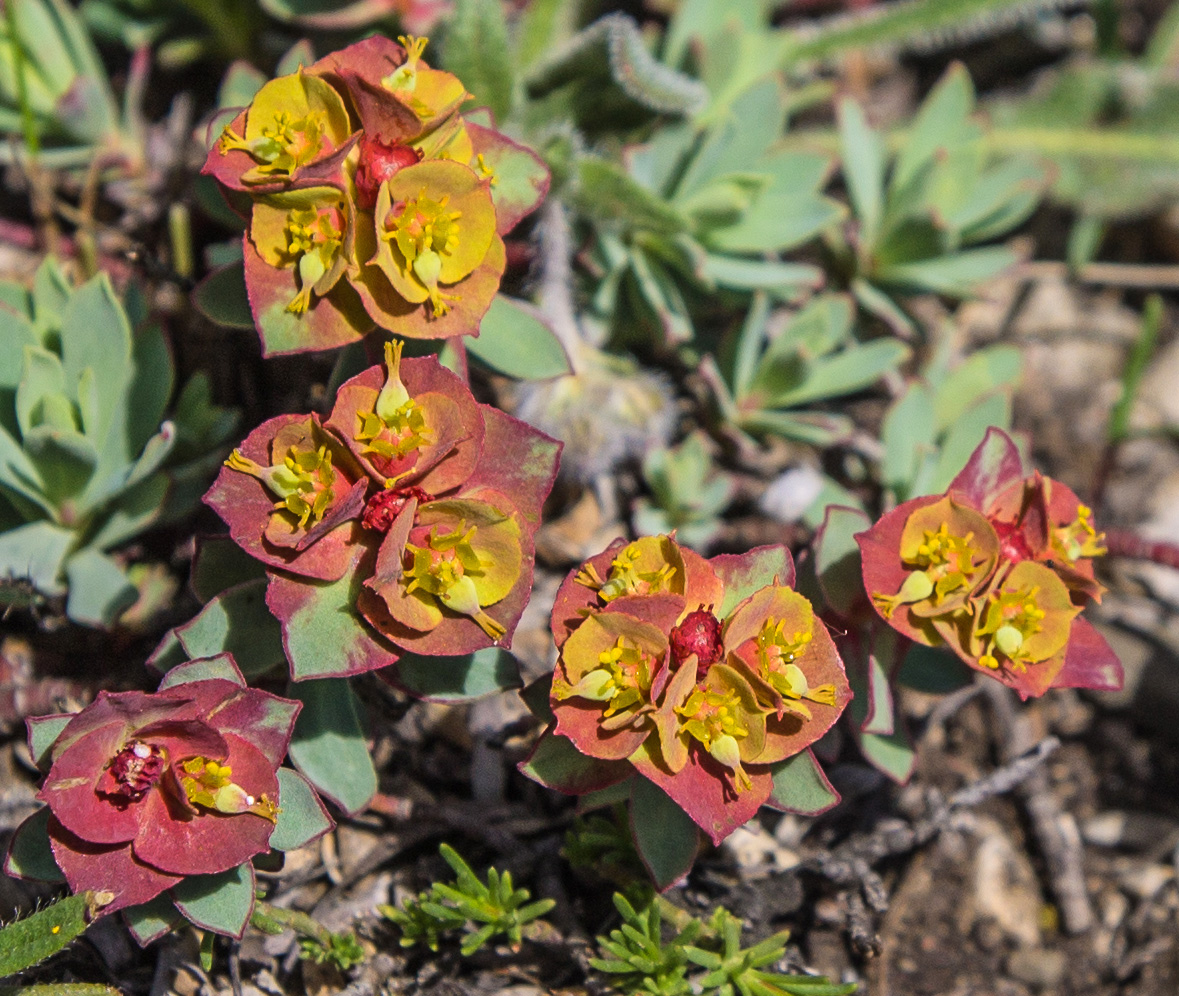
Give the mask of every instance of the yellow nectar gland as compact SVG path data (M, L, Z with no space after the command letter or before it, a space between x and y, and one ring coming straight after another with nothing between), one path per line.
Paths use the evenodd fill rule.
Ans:
M436 200L427 196L424 187L417 197L404 201L394 217L392 211L381 236L385 241L394 241L413 273L425 288L432 306L433 317L440 317L449 311L448 301L458 301L458 295L445 294L437 287L442 269L442 256L452 254L459 244L459 211L447 211L449 193Z
M811 688L805 674L796 662L813 640L813 629L795 631L792 636L786 636L785 621L770 618L765 621L757 637L757 653L762 678L772 685L775 690L784 697L785 708L809 720L812 712L799 700L805 699L820 704L834 706L836 701L836 690L834 684L825 684Z
M1079 504L1077 508L1077 517L1072 523L1051 529L1050 544L1054 552L1071 564L1082 558L1100 556L1108 552L1104 543L1105 535L1097 533L1092 521L1092 511L1087 505Z
M873 592L872 599L886 619L891 617L897 607L904 604L914 604L931 598L935 606L941 603L948 595L968 586L975 566L974 559L977 550L971 544L974 534L970 531L964 536L957 536L949 533L947 524L943 522L936 531L925 530L923 540L911 561L919 568L907 576L899 592L892 596Z
M265 467L246 457L236 448L224 464L231 469L248 474L258 479L280 500L275 506L275 511L287 510L297 517L299 528L306 528L309 520L320 521L333 501L333 486L336 474L332 464L332 455L325 445L315 450L299 451L292 447L281 464Z
M1026 670L1027 658L1020 655L1025 641L1043 628L1041 624L1047 613L1036 602L1040 586L1029 586L1013 591L1001 591L990 596L982 615L983 621L976 634L984 638L984 651L979 658L980 665L996 671L1000 665L998 653L1009 660L1013 668L1021 672Z
M418 69L425 49L428 44L428 38L409 35L398 36L398 41L406 51L406 61L392 73L381 80L382 86L394 92L412 92L415 88Z
M484 568L471 542L477 530L473 525L469 530L461 520L453 532L439 533L437 525L431 529L426 548L407 543L403 577L408 595L419 590L436 598L447 608L470 617L495 641L506 633L506 628L482 610L473 578L484 575Z
M621 712L632 713L650 702L650 694L655 663L651 657L626 637L620 635L614 647L600 653L598 666L585 674L577 684L568 689L560 698L579 697L607 704L603 716L607 719ZM604 723L603 727L610 728L619 724Z
M252 813L275 823L279 811L265 793L256 798L231 781L232 775L231 766L198 756L183 762L180 782L189 803L226 814Z
M748 736L748 729L743 725L739 715L740 701L737 692L731 689L721 691L697 687L683 704L674 710L682 718L681 730L702 744L713 758L732 771L735 789L739 792L751 787L752 783L740 763L739 740Z
M385 343L385 360L388 373L385 385L379 393L372 412L357 412L358 426L354 439L365 444L365 454L375 453L387 459L399 459L432 441L432 434L428 427L424 410L409 395L400 378L400 364L404 342ZM386 482L386 489L395 486L395 479Z
M325 115L321 112L313 111L298 119L292 119L289 112L280 110L275 113L268 124L263 126L259 137L247 140L226 126L217 144L222 156L232 149L244 151L259 163L259 173L292 175L296 169L315 158L322 148L325 134Z
M342 248L344 223L341 211L335 206L324 208L309 208L292 210L288 215L285 231L287 240L286 251L297 265L300 284L300 290L287 306L286 311L296 314L304 314L309 307L314 286L332 267Z
M653 571L640 571L637 566L641 557L641 551L635 543L623 549L613 561L608 579L604 582L590 563L585 564L575 577L575 581L598 592L604 602L608 603L621 596L631 594L652 594L671 590L671 585L677 570L670 564L665 562Z

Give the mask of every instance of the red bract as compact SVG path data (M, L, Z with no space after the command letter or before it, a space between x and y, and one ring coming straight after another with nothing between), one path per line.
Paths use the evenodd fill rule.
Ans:
M224 129L207 158L203 171L251 201L249 230L243 241L244 274L251 307L266 354L334 348L354 341L378 325L406 337L435 338L475 334L497 291L506 260L503 236L538 205L548 188L548 170L537 156L493 129L467 120L458 109L471 96L456 76L430 67L423 58L426 39L403 36L401 45L376 35L262 87L251 104Z
M49 832L54 858L74 892L89 890L111 892L115 897L104 913L146 902L190 875L208 875L233 869L266 850L275 822L278 793L277 770L285 755L300 703L245 687L244 682L216 678L189 682L154 694L101 692L95 702L69 720L50 750L51 765L39 797L50 809Z
M1121 688L1122 667L1104 639L1078 614L1089 600L1099 600L1104 589L1094 578L1092 558L1106 552L1087 507L1063 484L1027 471L1012 439L993 428L944 495L916 498L899 505L857 538L861 548L865 586L875 608L892 627L918 643L949 646L964 662L1016 689L1023 698L1041 694L1051 687Z
M232 538L271 570L267 603L281 623L295 679L357 673L393 664L403 650L430 655L462 655L497 644L507 646L531 590L535 530L556 469L559 444L496 409L476 403L467 387L432 357L402 360L400 344L387 346L385 364L368 370L340 386L331 416L322 424L313 416L283 416L262 425L233 454L205 500L229 523Z
M579 764L544 780L551 787L577 794L596 787L594 769L604 785L634 775L654 783L717 843L764 805L785 805L775 797L775 771L786 761L806 751L831 727L852 696L841 661L828 632L804 597L791 589L794 567L785 548L761 548L742 556L720 556L708 562L665 535L614 546L569 575L557 598L552 627L562 652L553 679L550 704L557 721L546 735L565 737L594 764Z

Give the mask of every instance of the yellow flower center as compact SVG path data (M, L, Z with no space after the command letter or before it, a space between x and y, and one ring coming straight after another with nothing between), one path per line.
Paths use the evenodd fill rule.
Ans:
M225 462L227 467L256 477L279 499L275 511L286 510L296 516L300 528L306 528L309 519L318 523L332 503L336 473L332 465L332 455L325 445L315 450L299 451L293 446L280 464L265 467L246 457L236 448Z
M297 168L312 160L319 154L324 142L326 119L322 112L313 111L298 119L292 119L288 111L277 111L262 128L259 136L249 141L226 127L218 143L219 151L224 154L233 149L244 151L259 163L259 172L291 176Z
M446 607L471 617L494 641L506 634L506 628L482 611L473 578L484 576L484 567L472 544L477 528L473 526L467 529L461 520L451 533L441 533L437 526L431 528L425 548L406 543L403 576L408 594L420 591L436 598Z
M442 269L442 256L452 254L459 244L459 211L448 211L449 193L436 200L427 196L424 187L417 198L406 200L398 210L396 206L386 222L386 231L381 234L382 239L394 242L416 277L426 288L432 305L434 317L440 317L450 309L446 302L457 300L456 296L442 293L437 285Z
M1052 529L1050 536L1050 544L1054 552L1071 564L1084 557L1100 556L1108 552L1104 542L1104 534L1098 534L1091 520L1092 512L1088 506L1080 504L1077 509L1077 517L1072 523Z
M797 630L788 636L785 627L785 621L768 618L763 624L757 638L757 655L762 677L783 697L785 707L807 719L811 718L810 710L799 700L805 699L821 704L834 706L836 693L834 683L812 687L796 660L804 654L813 637L813 628Z
M399 459L429 443L432 439L423 408L411 398L400 378L400 364L404 342L385 343L386 382L378 396L371 411L357 412L358 426L354 439L365 444L365 454L377 454L389 460ZM395 477L386 481L386 488L392 488L396 481Z
M649 655L627 638L620 636L614 647L599 653L599 666L586 674L568 693L569 697L577 696L608 703L603 716L608 718L624 710L632 710L649 702L655 662Z
M1005 656L1018 671L1026 670L1027 656L1021 652L1027 639L1042 629L1041 624L1047 613L1039 607L1037 596L1040 590L1039 586L1030 585L1011 591L1002 591L991 594L982 615L983 623L978 629L978 635L984 637L984 652L978 660L983 666L996 670L999 666L998 654Z
M631 594L651 594L671 591L676 571L674 566L665 562L653 571L640 570L641 551L635 543L623 549L612 562L609 576L604 582L590 563L585 564L575 577L576 582L597 591L603 600L608 603L621 596Z
M428 37L398 36L398 41L406 49L406 61L393 72L381 80L382 86L393 92L408 93L413 91L416 85L418 68L428 41Z
M925 530L923 539L909 562L920 568L907 576L899 592L891 596L874 592L872 597L885 618L889 618L898 606L931 599L935 606L945 600L947 596L964 588L969 588L979 552L972 542L974 534L968 531L963 537L950 533L944 521L936 531Z
M303 314L310 305L312 292L316 283L330 271L343 245L344 217L338 206L298 208L289 213L284 232L286 239L286 251L298 268L300 289L285 310L297 314Z
M751 787L752 783L741 765L739 741L748 736L749 731L743 724L740 714L740 698L734 689L720 690L697 687L682 705L675 707L675 712L682 718L681 730L701 744L713 758L733 771L735 789L739 792Z
M279 811L264 792L258 799L248 793L240 786L233 783L231 767L210 759L198 756L183 762L180 782L189 803L226 814L253 813L274 822Z

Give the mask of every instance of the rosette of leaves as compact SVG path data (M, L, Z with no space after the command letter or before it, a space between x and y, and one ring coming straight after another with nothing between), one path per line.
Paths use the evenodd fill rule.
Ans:
M7 5L0 17L0 130L9 135L22 137L31 147L27 152L38 152L41 141L54 147L41 153L44 165L86 165L97 153L120 153L129 143L103 63L76 11L64 0L23 0ZM6 146L0 150L0 162L13 162L14 152Z
M702 831L717 844L765 805L792 811L819 813L839 801L809 749L836 721L851 696L846 677L831 637L804 597L792 589L794 564L784 547L761 547L741 556L721 555L708 561L667 537L646 537L629 544L619 541L569 575L556 597L551 624L560 655L547 703L531 702L551 723L521 770L544 785L569 794L592 797L583 807L629 800L632 829L640 856L662 889L686 874L694 860Z
M884 137L868 125L860 106L848 99L838 106L842 169L853 214L844 245L836 250L837 263L849 273L851 289L862 306L897 327L912 328L912 323L895 302L896 296L926 292L961 298L1016 260L1008 247L979 245L1006 235L1029 216L1038 203L1044 179L1040 169L1031 159L1015 156L994 159L982 126L971 117L975 104L973 86L965 67L954 64L925 100L890 163Z
M770 434L822 446L830 445L854 432L854 422L844 414L810 408L866 389L909 359L911 348L891 337L860 343L854 336L855 309L849 295L820 294L798 311L771 316L767 295L756 295L721 373L710 356L702 361L724 420L739 432L758 436Z
M809 240L842 217L841 207L821 194L832 165L825 155L784 148L778 142L784 132L788 106L779 79L773 76L754 83L735 100L730 112L702 126L687 122L661 126L647 143L626 149L621 163L590 155L577 162L572 201L593 228L595 240L591 261L598 276L592 299L593 310L610 324L616 339L624 340L637 321L648 329L647 340L681 342L693 338L692 294L720 289L743 293L759 290L790 297L801 287L820 284L823 275L812 266L780 261L780 254Z
M430 67L422 57L427 40L405 37L403 46L376 35L260 87L249 106L224 127L203 169L248 206L249 224L243 239L244 278L252 314L267 355L333 348L353 343L377 325L413 339L475 335L497 292L506 261L503 236L538 205L548 187L548 171L535 155L494 129L486 116L458 113L468 93L457 76Z
M42 598L65 599L65 611L72 620L94 626L110 626L138 595L116 551L162 518L184 514L198 499L210 453L232 432L236 417L209 404L207 384L199 377L189 382L167 419L174 381L173 365L160 327L146 324L134 335L128 316L104 275L73 289L53 260L47 260L37 272L31 291L14 284L0 285L0 579L9 583L27 581Z
M636 506L634 517L638 532L645 534L675 533L678 540L693 548L702 548L712 541L721 526L721 515L731 500L733 489L732 476L715 468L702 433L692 434L677 447L652 449L643 460L643 475L651 492L651 499L641 498Z
M255 907L254 858L270 850L293 851L327 832L333 823L315 793L299 773L281 766L300 703L247 687L230 654L191 661L167 674L157 693L103 693L82 712L29 719L29 751L46 778L40 797L47 805L25 820L13 835L3 869L15 877L66 884L77 893L104 893L103 914L119 910L137 940L145 946L186 920L206 931L241 937Z
M249 554L271 569L268 604L282 622L295 679L362 672L397 662L397 649L428 655L463 654L508 642L531 589L532 535L539 523L539 510L555 475L558 444L494 408L477 404L464 384L430 357L402 360L400 345L386 347L386 365L373 367L340 386L331 416L323 423L315 416L279 416L256 429L232 455L205 500L229 523L232 538ZM344 617L354 618L346 636L339 628ZM330 623L332 645L323 644Z

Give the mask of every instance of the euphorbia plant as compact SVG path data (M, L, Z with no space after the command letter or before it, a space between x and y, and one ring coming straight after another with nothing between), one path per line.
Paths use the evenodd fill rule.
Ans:
M191 662L171 672L159 692L102 692L92 704L75 715L44 716L29 721L29 746L34 759L48 772L38 797L47 805L17 830L5 867L10 874L40 878L59 870L73 891L111 894L102 912L125 910L132 925L155 923L136 933L143 940L169 927L180 914L207 928L240 936L253 906L252 858L273 848L292 849L329 829L330 821L307 783L291 769L281 769L300 703L247 687L230 654ZM222 895L215 913L199 902L214 892ZM34 859L47 834L53 858Z
M1121 664L1100 634L1079 615L1087 602L1099 600L1104 589L1094 578L1092 558L1106 552L1089 510L1067 486L1028 469L1012 439L1000 430L992 429L944 495L920 497L904 502L859 536L865 586L877 612L891 627L919 644L948 647L966 664L1014 688L1025 698L1042 694L1051 687L1121 688Z
M268 604L281 623L295 679L357 673L394 664L402 653L457 656L495 645L507 646L532 589L533 537L556 470L560 444L494 408L476 403L468 388L433 357L401 359L401 345L388 344L385 365L374 366L341 386L330 416L323 422L315 415L282 415L261 425L236 449L205 499L229 524L233 540L268 567Z
M580 795L628 783L636 839L656 878L666 885L687 871L695 852L695 833L685 833L684 817L719 842L764 805L813 812L830 807L838 798L823 777L809 747L831 727L851 697L836 646L806 599L792 588L795 567L785 547L762 547L740 556L722 555L707 561L666 536L616 543L568 576L557 596L552 618L553 636L561 651L548 702L553 721L523 770L552 788ZM636 811L653 792L679 809L677 856L664 867L652 862L651 832Z
M498 289L506 260L502 236L538 205L548 186L548 171L533 153L458 110L470 96L455 75L428 67L422 57L427 40L408 37L400 45L376 35L262 87L251 104L222 131L204 166L227 190L248 197L251 223L243 241L246 283L252 311L267 354L331 348L353 342L376 324L406 337L437 338L475 334Z

